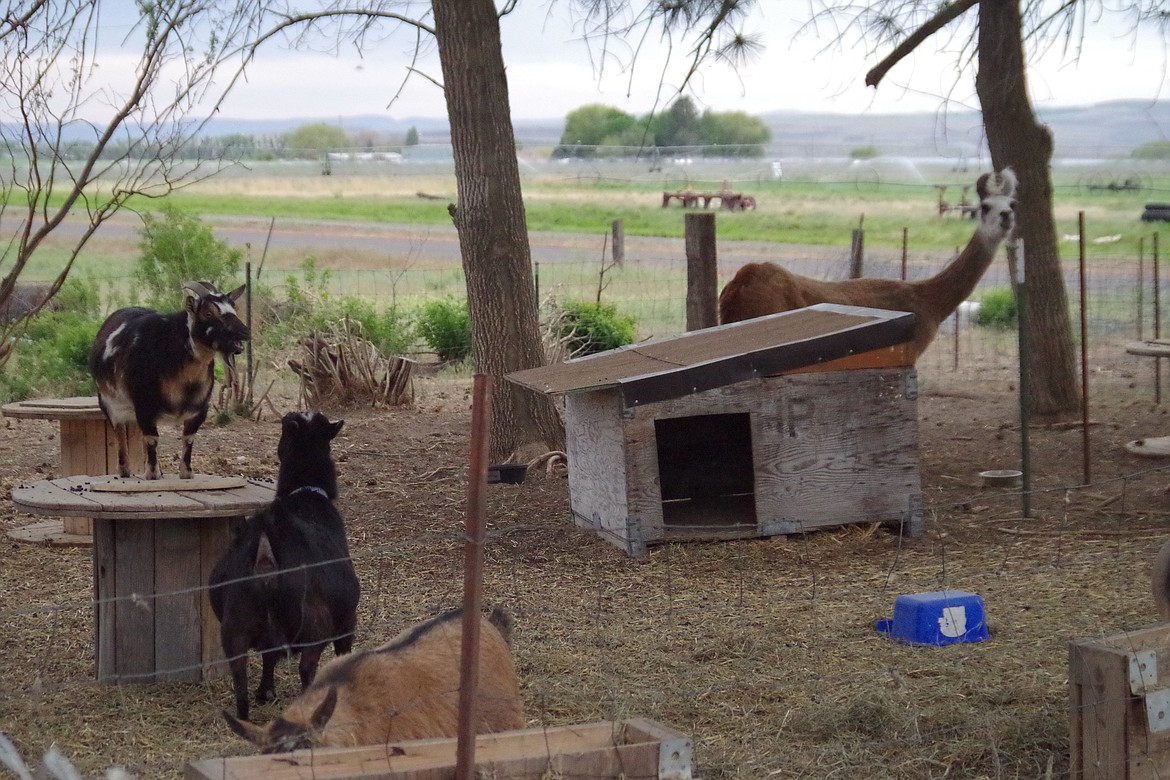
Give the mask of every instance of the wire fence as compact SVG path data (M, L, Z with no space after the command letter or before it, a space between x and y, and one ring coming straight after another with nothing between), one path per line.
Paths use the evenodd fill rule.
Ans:
M516 655L530 726L551 728L596 720L653 716L693 737L698 775L709 778L811 777L880 778L1091 776L1069 765L1071 723L1094 720L1103 709L1133 707L1129 690L1106 690L1091 709L1071 709L1068 641L1074 637L1115 638L1124 653L1146 650L1125 640L1126 630L1150 622L1149 567L1166 533L1166 467L1145 467L1097 453L1100 476L1088 484L1061 476L1051 462L1070 459L1070 439L1049 428L1033 497L1038 516L1022 518L1019 492L973 489L948 469L943 444L1010 452L1019 434L1005 421L923 439L928 535L916 541L867 529L734 544L666 545L639 562L626 559L570 512L564 479L535 472L522 492L495 492L490 499L485 590L517 615ZM115 763L135 777L180 777L186 761L246 753L218 715L232 702L229 680L218 665L199 683L95 684L95 614L114 607L150 615L168 600L193 594L168 590L96 602L90 550L7 545L0 549L0 667L0 724L30 764L53 743L88 777ZM460 601L466 439L447 436L441 418L460 415L466 400L460 388L437 384L415 409L354 413L338 456L352 557L363 587L358 647L376 646L406 627ZM682 242L631 240L625 264L611 268L600 238L533 250L533 275L540 299L602 300L638 317L640 339L673 335L684 330L686 279ZM1153 404L1159 361L1125 354L1126 342L1160 335L1165 290L1154 282L1149 259L1121 254L1090 259L1085 277L1085 348L1094 396L1122 397L1146 410L1143 424L1165 419ZM329 296L361 298L387 308L466 294L448 233L408 236L408 249L363 268L317 247ZM978 324L974 306L962 306L916 365L924 394L1011 398L1018 380L1016 330ZM955 588L980 593L989 607L992 641L955 648L906 648L873 631L898 594ZM268 479L276 469L274 432L259 423L244 430L204 431L196 453L221 471ZM724 241L719 248L721 282L743 263L767 257L813 278L842 279L850 272L849 249L788 247ZM56 445L50 423L24 422L0 431L0 453L12 471L0 478L5 494L22 482L56 473L43 453ZM1122 777L1130 758L1107 749L1118 733L1093 732L1081 749L1094 755L1096 777ZM262 280L276 297L286 296L288 276L309 283L295 259L307 251L300 244L284 249L295 261L270 265ZM278 668L279 705L259 709L257 718L273 718L299 689L294 662ZM900 278L900 252L868 249L866 276ZM974 302L1011 284L1004 264L996 262L969 298ZM1081 334L1080 270L1069 265L1066 276L1074 335ZM912 253L907 278L930 276L942 263L934 254ZM1157 737L1145 741L1158 776L1170 776L1170 762ZM5 506L0 523L8 531L31 520ZM102 282L123 289L130 280L111 276ZM164 665L158 676L195 669Z
M1085 485L1057 485L1036 491L1045 515L1024 524L1009 510L1019 494L979 492L934 506L929 540L824 534L791 542L668 546L636 566L606 554L606 543L566 524L565 515L517 517L508 510L517 496L498 494L491 503L486 590L517 615L516 656L531 725L551 728L590 721L653 716L693 737L699 776L737 778L826 772L845 777L931 777L946 766L959 776L1067 777L1069 714L1063 673L1066 637L1112 634L1148 613L1146 586L1140 576L1165 533L1164 522L1136 509L1132 501L1168 474L1159 467ZM136 777L178 777L186 760L246 753L218 718L231 704L230 683L220 668L198 684L95 685L92 679L94 614L116 606L149 615L175 593L141 594L100 604L92 600L88 550L22 548L3 552L8 598L0 610L7 670L0 688L0 721L30 761L53 743L87 775L115 763ZM360 513L343 497L354 560L363 588L358 647L371 647L461 598L459 507L408 509L405 502L452 498L438 486L462 481L457 463L441 456L436 474L392 475L374 487L382 502L402 507ZM949 588L975 591L985 597L992 623L992 641L951 650L908 648L880 638L872 626L898 593ZM1053 506L1097 500L1104 494L1117 498L1092 529L1063 518ZM259 708L256 718L271 718L297 693L296 664L279 666L277 708ZM983 505L981 553L962 536L971 504ZM1098 746L1100 777L1120 776L1127 759ZM1129 690L1101 692L1093 707L1130 707ZM364 440L342 456L347 461L371 456ZM873 763L880 755L897 762L888 768ZM1155 741L1152 761L1165 761ZM1072 717L1096 719L1096 709ZM1104 580L1110 571L1135 573Z

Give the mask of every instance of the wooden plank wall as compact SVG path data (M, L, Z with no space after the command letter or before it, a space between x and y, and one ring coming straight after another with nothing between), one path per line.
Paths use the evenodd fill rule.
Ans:
M1170 731L1150 732L1144 698L1130 693L1129 655L1153 649L1156 659L1156 672L1148 671L1147 688L1154 690L1170 689L1170 624L1158 624L1104 638L1072 640L1069 647L1070 745L1070 777L1074 780L1159 780L1170 776Z
M921 498L917 443L916 374L908 368L883 368L843 372L795 374L748 381L628 410L624 430L629 516L639 521L648 543L669 538L669 530L663 527L654 420L697 415L750 413L752 421L757 519L761 535L787 534L859 522L896 522L906 517Z
M201 583L200 532L201 521L197 519L162 519L155 521L155 573L154 592L160 594L154 600L155 659L156 681L199 682L202 674L202 645L203 637L199 608L201 593L194 588Z
M566 397L565 414L569 468L570 502L577 525L595 530L607 541L628 551L630 542L626 520L633 512L627 503L625 486L627 482L625 450L628 443L623 439L621 400L617 390L609 389L594 392L571 394Z
M766 380L775 386L769 411L753 416L757 512L764 534L800 532L858 522L886 522L900 520L909 512L911 498L921 494L918 466L916 387L912 369L870 369L845 372L798 374Z
M620 722L602 722L477 735L475 748L476 776L504 780L541 780L545 778L576 778L598 780L629 778L690 778L693 770L690 738L662 724L641 718ZM183 775L188 780L330 780L443 780L454 777L456 740L452 738L407 741L385 745L295 751L289 754L208 758L188 764Z

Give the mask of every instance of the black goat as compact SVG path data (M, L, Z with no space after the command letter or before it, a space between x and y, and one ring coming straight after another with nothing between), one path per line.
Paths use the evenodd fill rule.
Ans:
M194 438L207 416L214 382L214 357L219 353L229 373L234 369L234 356L242 352L251 332L237 314L234 305L244 290L244 285L225 295L208 282L188 282L183 286L187 296L185 310L166 314L142 307L126 307L113 312L100 327L88 362L98 391L99 405L117 432L119 473L123 477L130 476L127 448L128 426L135 422L143 433L148 479L158 479L161 475L157 457L158 423L182 424L183 448L179 477L192 478L191 457Z
M221 624L221 643L231 669L238 718L248 719L247 658L249 650L260 651L263 661L261 681L255 695L258 703L270 701L275 695L274 667L284 655L300 652L299 672L302 690L312 682L324 648L331 642L337 655L348 653L352 646L360 588L349 554L343 520L332 502L337 496L336 467L329 453L330 442L340 431L344 421L332 423L321 413L290 412L284 416L278 450L280 465L274 503L252 515L237 533L230 548L214 567L209 581L211 606Z

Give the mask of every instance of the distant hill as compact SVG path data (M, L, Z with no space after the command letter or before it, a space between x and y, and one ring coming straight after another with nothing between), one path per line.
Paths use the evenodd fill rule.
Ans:
M783 111L759 115L772 131L774 145L778 145L784 156L832 156L844 154L857 147L874 146L885 155L961 157L977 156L985 147L981 113L972 111L947 113L838 115ZM1096 158L1124 155L1147 142L1170 139L1170 102L1114 101L1088 106L1038 110L1039 119L1053 131L1056 156L1066 158Z
M977 112L851 115L789 111L763 113L758 116L772 131L771 157L843 157L859 146L875 146L881 154L918 157L937 156L950 158L979 157L984 148L981 115ZM1114 101L1080 107L1045 109L1038 114L1054 133L1057 158L1096 158L1125 155L1138 146L1153 141L1170 139L1170 101ZM405 134L412 126L417 130L422 144L450 142L447 120L439 118L416 118L394 119L376 116L355 116L336 120L346 132L369 131L388 134ZM315 120L293 118L282 120L235 120L216 117L207 126L206 135L232 134L278 135ZM558 144L565 118L539 120L516 120L514 128L518 141L529 147Z

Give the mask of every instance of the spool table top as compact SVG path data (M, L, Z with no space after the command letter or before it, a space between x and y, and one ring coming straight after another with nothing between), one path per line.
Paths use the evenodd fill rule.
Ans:
M272 481L196 474L191 480L169 479L150 481L134 478L73 476L18 485L12 489L13 504L18 510L39 515L86 517L101 519L202 518L244 516L271 503L275 494L275 487ZM119 484L127 489L118 490Z
M1170 357L1170 340L1164 339L1151 339L1143 341L1128 343L1125 348L1127 353L1142 356L1165 357Z
M102 420L106 417L101 410L96 396L78 396L60 399L32 399L6 404L0 407L0 413L8 417L26 419L59 420Z

